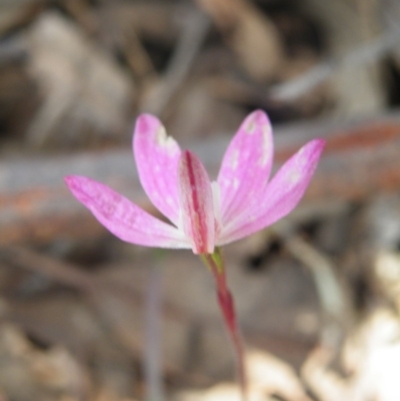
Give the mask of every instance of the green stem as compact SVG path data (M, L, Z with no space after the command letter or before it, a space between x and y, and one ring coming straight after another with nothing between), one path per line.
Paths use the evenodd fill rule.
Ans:
M233 298L227 285L225 268L220 248L216 248L213 254L205 254L201 256L204 263L212 273L215 280L218 303L222 313L226 327L234 348L237 361L237 367L238 375L243 401L247 400L247 379L244 356L244 348L237 321Z

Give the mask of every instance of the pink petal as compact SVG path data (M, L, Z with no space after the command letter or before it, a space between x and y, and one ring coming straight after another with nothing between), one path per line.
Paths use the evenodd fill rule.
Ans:
M243 122L238 131L232 140L224 156L218 179L221 190L221 212L222 224L226 224L235 216L242 213L247 207L249 200L255 196L258 192L263 190L267 183L271 169L273 158L273 142L271 125L267 116L263 111L257 110L249 115Z
M64 178L67 185L75 197L90 210L100 223L116 236L125 241L139 245L167 248L190 248L190 244L176 228L157 219L146 212L110 188L103 184L88 178L80 176L69 176Z
M179 159L181 152L179 146L173 138L166 135L165 129L158 119L152 115L144 114L137 119L133 141L133 148L139 176L140 180L145 191L153 204L167 217L177 226L179 219L178 168Z
M214 249L215 232L213 206L213 199L211 185L208 175L202 163L195 155L188 151L184 151L180 159L179 168L179 188L182 218L181 219L183 230L187 237L192 240L192 247L195 254L213 253Z
M308 143L303 147L283 165L262 193L249 204L247 210L226 226L217 245L222 245L245 237L265 228L290 213L298 204L305 192L315 171L322 152L325 145L325 141L321 139L316 139Z

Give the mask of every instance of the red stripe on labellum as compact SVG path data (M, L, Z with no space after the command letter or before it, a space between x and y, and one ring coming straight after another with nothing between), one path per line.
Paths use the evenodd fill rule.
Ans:
M198 234L198 241L199 253L203 253L207 251L204 247L207 243L207 230L205 226L205 222L201 215L202 210L200 209L196 179L193 168L192 160L191 160L189 152L185 151L184 155L187 164L188 174L191 192L191 199L193 207L193 213L191 213L191 221L193 229Z
M185 233L192 241L193 251L198 254L211 253L213 249L214 221L211 185L207 174L199 159L194 155L188 151L184 151L181 156L179 171L180 197L183 216L183 226Z

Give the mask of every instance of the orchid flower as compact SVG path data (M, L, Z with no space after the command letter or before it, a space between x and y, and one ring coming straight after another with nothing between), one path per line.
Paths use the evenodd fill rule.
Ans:
M121 240L139 245L166 248L191 248L195 254L213 254L215 248L239 240L263 229L290 213L300 201L315 170L324 146L324 141L320 139L310 141L285 163L272 179L268 182L273 160L273 142L271 124L263 111L255 111L244 120L225 153L217 180L211 182L201 161L191 151L181 151L176 141L166 135L165 129L156 117L144 113L137 119L133 140L133 150L141 183L152 203L172 224L159 220L104 184L82 176L69 176L64 179L73 195L90 210L100 223Z
M242 400L246 400L246 379L242 343L238 328L232 295L228 288L220 246L239 240L263 229L290 213L300 201L313 175L325 144L324 140L316 139L309 142L288 160L269 182L273 159L273 141L271 124L263 111L255 111L245 119L227 149L216 181L211 182L202 162L191 151L181 151L176 141L166 135L165 129L156 117L144 113L137 119L133 140L133 150L141 183L152 203L171 223L162 222L107 186L89 178L80 176L69 176L64 179L73 195L90 210L100 223L120 239L138 245L166 248L187 248L200 255L215 279L218 301L238 359L239 377L242 393Z

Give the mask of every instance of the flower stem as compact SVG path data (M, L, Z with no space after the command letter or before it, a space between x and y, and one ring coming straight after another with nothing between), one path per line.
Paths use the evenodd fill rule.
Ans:
M244 347L237 321L233 298L227 285L225 268L220 248L216 248L213 254L207 254L201 255L204 263L212 273L215 280L218 303L224 319L224 322L233 345L237 362L237 372L243 401L247 400L247 379L244 356Z

